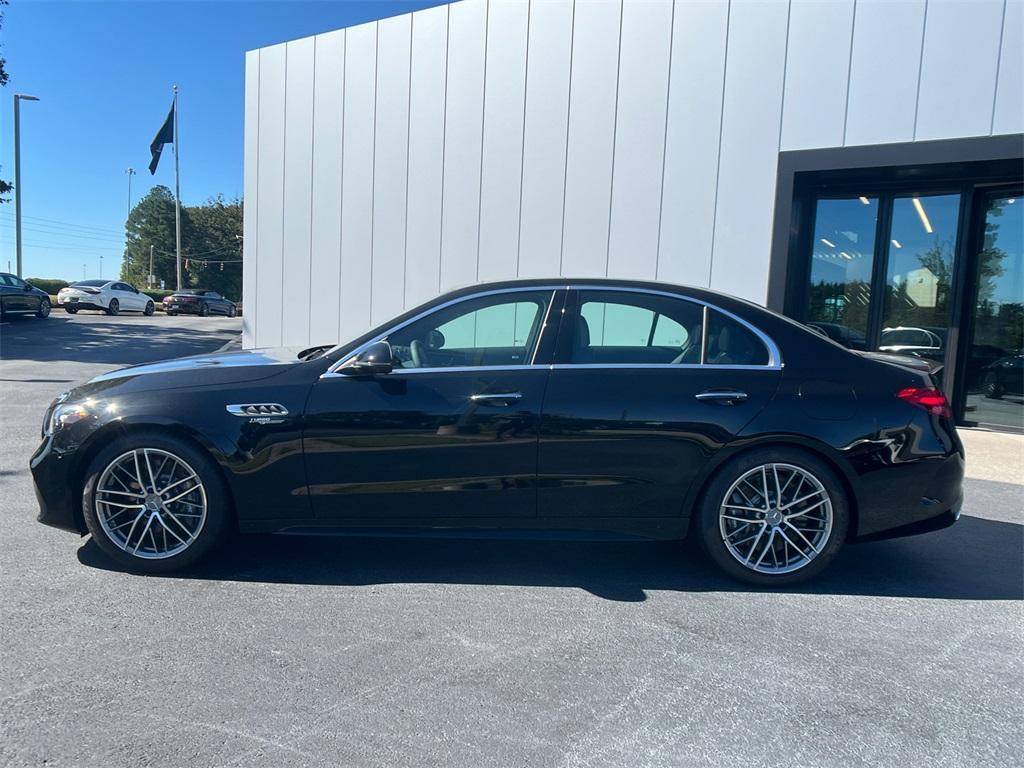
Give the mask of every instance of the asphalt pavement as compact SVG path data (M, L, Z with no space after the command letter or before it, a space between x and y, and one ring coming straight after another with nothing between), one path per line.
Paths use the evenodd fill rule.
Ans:
M1024 737L1024 642L1024 456L1020 437L965 433L969 454L965 514L956 527L921 537L848 547L830 571L810 585L781 592L754 591L723 579L685 546L673 543L542 542L242 537L217 562L180 577L140 577L121 572L88 540L39 525L27 462L39 439L42 410L58 392L85 378L120 365L215 350L238 336L239 319L68 315L56 311L48 321L14 318L0 328L0 764L16 766L555 766L1017 766Z

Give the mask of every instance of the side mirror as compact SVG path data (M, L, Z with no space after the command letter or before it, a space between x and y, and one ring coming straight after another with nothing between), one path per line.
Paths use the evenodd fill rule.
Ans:
M353 376L369 376L390 373L394 365L393 351L390 344L386 341L379 341L366 348L356 359L336 370L338 374Z
M23 289L24 291L29 292L33 290L33 286L27 283L25 283Z

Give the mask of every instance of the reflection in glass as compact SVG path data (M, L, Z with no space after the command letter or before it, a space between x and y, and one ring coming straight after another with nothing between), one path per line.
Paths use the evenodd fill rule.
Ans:
M821 199L817 202L814 238L811 251L810 281L807 320L831 338L851 348L864 349L871 295L871 283L878 204L877 198L856 197L848 199Z
M960 195L954 194L896 198L893 203L883 322L879 350L902 354L911 354L939 361L943 359L950 320L953 267L959 213Z
M984 239L977 263L977 299L974 309L973 337L966 368L967 418L983 424L1024 429L1024 299L1024 204L1017 196L989 199L985 212Z

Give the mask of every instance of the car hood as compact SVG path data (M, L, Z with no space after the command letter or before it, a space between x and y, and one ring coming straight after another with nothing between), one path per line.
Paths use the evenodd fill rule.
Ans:
M100 395L116 388L120 394L131 392L190 387L219 386L255 381L277 375L301 363L297 356L301 347L283 347L279 348L211 353L131 366L101 374L68 393L68 399Z

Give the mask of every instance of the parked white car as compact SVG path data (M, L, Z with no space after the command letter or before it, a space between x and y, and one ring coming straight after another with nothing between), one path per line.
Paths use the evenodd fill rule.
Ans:
M155 306L151 298L125 282L97 279L79 281L61 289L57 296L58 305L71 314L77 313L80 309L89 309L105 311L109 315L116 315L123 311L139 311L148 316L154 314Z

